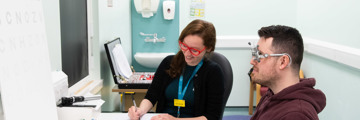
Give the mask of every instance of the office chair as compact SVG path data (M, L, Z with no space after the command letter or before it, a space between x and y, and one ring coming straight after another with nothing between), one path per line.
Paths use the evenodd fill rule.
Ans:
M232 89L233 81L233 74L231 65L227 58L223 55L219 53L215 52L214 52L210 55L209 59L217 63L218 63L221 68L223 72L224 78L224 88L225 88L223 100L224 101L223 105L222 110L224 112L225 107L230 94ZM223 114L222 112L221 119L223 115Z
M249 115L252 115L253 111L253 98L254 94L253 93L254 89L254 85L255 85L256 91L256 105L258 104L262 96L266 94L265 93L268 91L268 87L264 86L262 86L259 84L255 84L254 82L250 81L250 89L249 104ZM300 68L299 74L299 78L305 78L305 77L302 70Z

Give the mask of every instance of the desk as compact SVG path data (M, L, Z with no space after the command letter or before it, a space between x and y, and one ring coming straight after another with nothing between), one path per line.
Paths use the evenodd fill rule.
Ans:
M112 90L112 92L133 92L146 93L147 91L147 89L120 89L116 86L114 86Z
M98 120L130 120L128 116L128 113L101 113L98 118ZM144 115L141 118L141 120L150 120L152 116L155 116L160 114L154 113L148 113Z
M126 97L125 92L135 92L134 98L136 102L137 106L139 106L141 101L143 100L146 94L147 90L148 89L119 89L118 86L115 85L112 90L112 92L118 92L120 95L120 103L121 101L120 111L127 112L128 108L131 108L129 107L133 106L133 102L132 101L131 96L127 95ZM154 112L156 109L154 106L151 111L152 112Z

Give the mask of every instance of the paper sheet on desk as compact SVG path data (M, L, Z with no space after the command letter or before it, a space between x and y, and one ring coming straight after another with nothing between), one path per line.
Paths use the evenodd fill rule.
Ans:
M98 120L130 120L129 116L128 118L128 113L101 113ZM148 113L144 115L143 115L140 120L151 120L152 117L160 114L158 113Z
M140 120L151 120L152 117L160 114L146 114L142 116ZM130 120L130 119L129 118L129 120Z

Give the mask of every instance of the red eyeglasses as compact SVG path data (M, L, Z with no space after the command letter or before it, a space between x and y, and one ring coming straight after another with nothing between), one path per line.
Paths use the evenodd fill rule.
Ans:
M184 42L179 41L179 45L180 47L183 51L190 50L190 53L195 56L198 56L201 52L205 50L206 47L205 46L202 50L198 50L194 48L192 48L183 43Z

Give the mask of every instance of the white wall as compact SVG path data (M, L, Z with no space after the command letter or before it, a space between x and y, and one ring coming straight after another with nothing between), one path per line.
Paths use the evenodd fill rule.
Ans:
M263 0L252 1L244 0L223 0L219 1L213 0L206 0L205 11L205 18L202 18L214 24L217 32L217 36L248 35L257 36L257 30L264 26L268 26L274 24L280 24L292 26L296 26L296 14L297 2L293 0L271 0L273 1ZM228 101L227 106L248 106L249 94L249 77L246 75L250 68L250 57L251 53L248 49L240 48L232 48L220 49L216 48L215 52L216 51L221 53L225 55L230 61L232 65L234 76L233 88ZM190 6L190 1L180 1L180 32L190 22L194 19L189 17ZM217 44L221 43L222 41L218 39Z
M302 34L304 36L323 41L354 48L358 51L347 51L350 52L356 52L359 56L360 46L359 34L360 20L360 9L358 6L360 1L352 0L319 0L315 1L311 0L298 0L298 21L297 26ZM327 100L326 108L319 115L320 119L329 120L351 120L358 119L357 112L357 108L360 104L358 101L360 97L355 94L359 91L358 86L360 83L360 69L329 60L306 52L302 66L304 73L307 77L313 77L317 79L316 87L322 90L326 94ZM345 59L352 59L350 58L342 58Z
M44 0L42 1L43 3L44 15L46 31L48 43L50 60L51 66L51 70L54 71L58 70L62 70L61 59L61 37L60 30L61 32L60 25L60 16L59 1L57 0Z
M360 1L354 0L298 0L297 19L297 28L301 31L303 36L310 37L310 38L319 39L324 41L356 48L360 48L359 32L360 22L360 11L359 7Z
M296 12L297 4L296 0L247 0L205 0L205 20L212 22L215 26L217 31L217 35L256 35L257 31L260 27L267 26L273 24L280 24L292 26L296 26ZM184 1L180 1L180 32L187 24L194 19L189 17L190 6L190 0L186 0Z
M110 92L115 85L110 68L104 47L105 43L114 39L120 37L124 51L127 57L128 61L131 61L131 29L130 0L113 0L113 6L108 8L108 0L96 0L98 5L97 4L98 10L98 22L97 20L98 26L98 31L99 35L98 38L99 42L98 47L100 51L100 55L101 73L101 77L104 81L104 86L102 90L102 99L106 101L102 107L102 111L113 111L117 108L119 108L120 98L118 93Z
M263 0L252 1L242 0L228 0L218 1L206 0L205 18L204 19L214 23L218 36L222 36L237 35L242 36L246 35L257 36L257 30L261 27L276 24L288 25L296 28L302 33L303 38L310 38L322 41L347 46L359 50L360 46L360 41L358 36L360 24L360 8L358 7L360 1L350 0L319 0L315 1L311 0L277 0L273 1ZM315 88L321 89L327 95L327 105L324 110L319 115L320 119L332 120L347 119L357 119L356 107L360 104L356 101L360 98L355 94L358 92L357 87L360 82L360 70L356 68L340 63L309 53L305 52L303 63L301 69L303 69L306 77L315 77L317 81ZM243 49L235 49L228 48L224 49L216 49L216 51L224 54L230 61L232 65L234 74L234 83L233 90L230 96L227 106L247 106L249 92L248 79L244 74L249 70L249 61L250 51ZM188 17L190 1L180 1L180 31L193 19ZM219 39L218 43L224 42ZM348 51L352 53L357 51Z
M302 68L306 77L312 77L316 78L317 82L316 84L316 88L321 89L325 94L327 98L327 104L325 108L319 115L320 119L329 120L353 120L358 119L357 113L357 108L360 104L358 101L359 97L357 94L359 92L358 87L360 83L360 70L355 68L338 63L312 54L306 53L305 58L302 65Z

